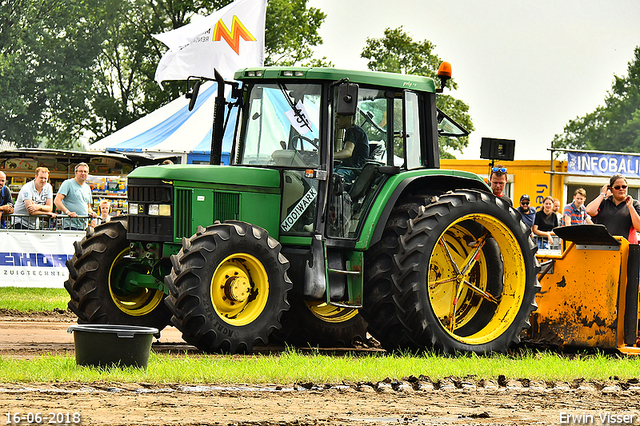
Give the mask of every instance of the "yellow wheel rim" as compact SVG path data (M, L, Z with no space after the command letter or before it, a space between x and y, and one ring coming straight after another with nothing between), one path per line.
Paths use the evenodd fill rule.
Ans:
M471 214L460 218L450 225L439 237L430 258L428 285L429 301L442 327L456 340L472 345L485 344L501 336L514 322L522 304L526 285L526 278L524 258L515 235L502 222L491 216L483 214ZM494 239L500 249L504 272L501 294L492 294L487 285L489 281L488 274L496 271L487 271L487 262L482 249L489 238ZM485 234L476 238L461 223L467 220L475 222L484 227ZM491 305L492 313L479 315L480 307L483 303ZM469 324L476 325L476 331L469 335L463 332L464 326Z
M112 279L114 272L114 268L124 262L126 262L125 255L129 252L129 248L126 248L118 255L112 264L109 271L108 280L109 291L113 302L124 313L131 316L143 316L155 310L162 301L164 296L163 292L158 290L140 287L134 292L124 295L118 294L116 284Z
M358 315L358 310L351 308L343 308L330 305L325 302L317 301L305 301L306 306L314 316L325 322L332 323L340 323L348 321Z
M243 326L251 323L262 313L267 303L269 291L269 282L267 273L262 263L254 256L244 253L238 253L227 257L219 264L213 275L211 282L211 300L216 313L226 322L235 326Z

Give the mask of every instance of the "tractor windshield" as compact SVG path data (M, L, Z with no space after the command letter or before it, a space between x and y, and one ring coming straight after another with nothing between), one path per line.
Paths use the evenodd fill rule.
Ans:
M248 102L245 107L246 123L240 140L237 164L248 165L273 165L287 167L317 167L318 163L319 120L320 112L321 86L316 84L293 84L276 83L272 84L257 84L251 90Z

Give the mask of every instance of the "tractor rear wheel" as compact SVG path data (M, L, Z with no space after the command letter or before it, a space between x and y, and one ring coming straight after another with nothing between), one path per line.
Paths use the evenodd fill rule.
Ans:
M395 302L406 334L416 346L435 349L447 353L459 351L480 353L505 352L511 344L519 342L521 331L528 326L531 312L536 308L535 295L540 287L536 277L539 266L535 256L536 247L530 238L530 231L522 222L518 213L505 202L488 193L467 190L442 195L437 202L424 207L415 218L411 219L405 233L399 237L400 250L395 256L396 269L393 274ZM502 272L495 271L494 265L496 248L501 253ZM482 231L480 235L469 230L479 226ZM502 273L501 283L495 280L495 273Z
M282 320L282 329L273 335L278 341L299 346L342 347L351 346L354 341L365 341L367 325L357 309L336 307L321 301L306 301L300 296L291 294L289 298L292 309L284 314Z
M406 233L408 220L418 214L420 206L430 202L430 196L414 196L399 203L394 208L385 226L381 240L373 246L366 252L365 263L365 281L363 306L361 313L368 324L368 332L381 343L384 348L390 351L398 349L417 349L409 337L400 321L396 306L393 300L394 294L393 287L394 255L400 250L399 241L399 236Z
M122 279L130 272L147 275L151 272L149 267L132 261L128 258L129 250L129 242L126 237L127 229L126 217L114 219L89 230L83 240L74 242L75 254L67 262L69 278L64 285L71 297L68 306L78 317L78 322L85 323L122 324L154 327L162 330L169 322L171 315L164 303L165 295L161 290L141 287L132 289L123 287Z
M280 320L283 313L289 309L287 295L292 286L287 274L289 262L281 253L281 245L263 229L244 222L229 221L222 223L217 223L206 228L199 227L197 232L190 239L183 239L182 248L178 254L171 257L173 268L165 280L171 292L166 302L173 314L172 322L182 333L184 340L206 352L215 353L231 353L250 352L256 343L268 344L270 334L281 327Z

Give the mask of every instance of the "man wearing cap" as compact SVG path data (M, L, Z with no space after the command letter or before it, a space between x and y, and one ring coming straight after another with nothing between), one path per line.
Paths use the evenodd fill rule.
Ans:
M520 206L516 210L521 214L523 222L532 229L535 216L536 212L535 208L530 206L530 198L527 194L523 194L520 199Z
M492 191L495 196L500 198L508 202L511 207L513 206L513 202L509 197L504 194L504 190L507 182L507 168L501 165L497 165L494 167L492 167L490 177L490 186Z
M593 224L590 217L586 212L584 204L586 200L586 191L582 188L578 188L574 193L573 202L563 208L563 214L562 225L566 226L584 224Z

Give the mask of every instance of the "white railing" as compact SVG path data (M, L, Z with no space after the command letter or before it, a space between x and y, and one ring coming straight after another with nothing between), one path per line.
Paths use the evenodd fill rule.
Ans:
M562 246L561 239L557 236L552 236L552 244L549 244L548 237L538 236L537 235L533 237L534 242L538 245L538 253L543 254L560 254L562 250Z
M59 214L55 216L43 215L19 215L14 214L10 215L2 215L3 229L10 229L32 230L49 231L55 231L68 229L83 230L90 226L96 226L104 221L100 217L94 218L87 216L78 216L73 218L67 215Z

